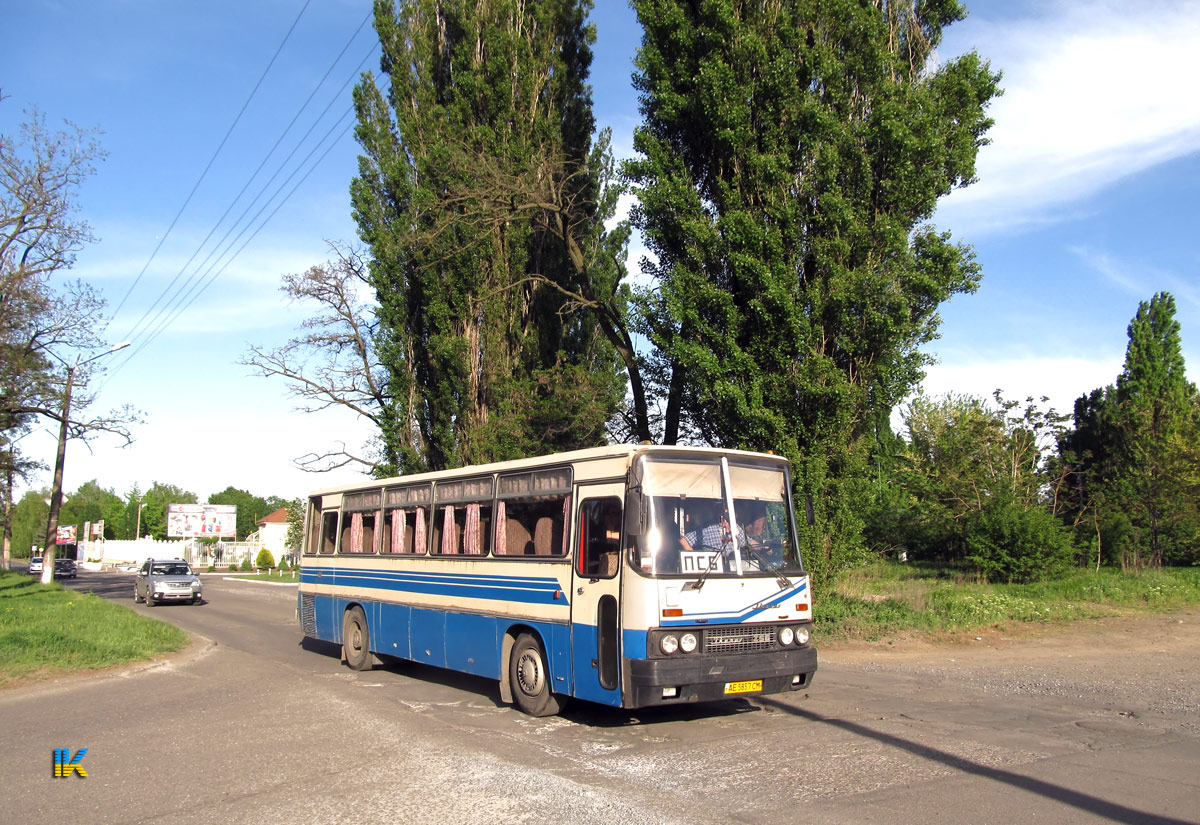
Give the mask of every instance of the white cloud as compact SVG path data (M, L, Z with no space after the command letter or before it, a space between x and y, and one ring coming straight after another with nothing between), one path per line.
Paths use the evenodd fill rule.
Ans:
M292 460L305 453L336 449L339 440L353 453L373 434L362 420L345 410L336 409L308 415L289 410L290 402L263 385L258 392L242 392L240 398L199 394L190 400L151 402L147 423L134 428L135 443L126 448L118 448L116 438L102 437L87 446L77 441L70 442L65 463L64 490L70 492L93 477L122 496L136 483L143 491L155 481L180 486L203 499L232 485L261 496L276 495L288 498L306 495L311 490L363 479L352 467L327 474L307 473L297 468ZM57 436L44 429L32 434L22 445L30 455L52 465ZM49 472L34 480L34 487L50 484Z
M974 48L1003 74L1004 95L990 106L995 123L978 160L978 183L952 194L939 209L938 222L975 235L1063 218L1064 205L1094 193L1121 178L1169 160L1200 151L1200 95L1194 94L1196 55L1200 50L1200 4L1179 0L1140 3L1110 2L1096 3L1051 3L1040 7L1039 17L999 22L973 16L949 29L942 57Z
M926 395L939 396L949 393L975 396L990 399L995 390L1000 389L1005 399L1022 401L1031 396L1042 407L1052 407L1060 413L1071 413L1076 398L1093 390L1113 383L1123 367L1123 352L1114 352L1094 359L1074 358L1035 358L937 364L929 367L922 388ZM1043 397L1049 398L1044 404L1039 401Z

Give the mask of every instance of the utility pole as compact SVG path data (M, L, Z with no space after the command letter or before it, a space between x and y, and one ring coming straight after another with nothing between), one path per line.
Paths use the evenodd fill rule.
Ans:
M76 362L72 367L48 350L43 350L53 356L67 367L67 379L64 392L57 449L43 562L42 583L53 582L55 549L57 536L58 520L63 497L62 485L71 401L75 372L81 366L129 346L130 342L126 341L115 345L110 349L91 358L82 361L77 357Z

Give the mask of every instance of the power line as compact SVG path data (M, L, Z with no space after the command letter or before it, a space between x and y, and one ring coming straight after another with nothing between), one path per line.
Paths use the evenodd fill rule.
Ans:
M159 241L151 255L113 313L114 317L119 313L158 253L203 181L255 95L289 39L311 1L306 1L273 56L241 108L227 132L166 231Z
M173 315L162 323L118 365L113 369L111 374L119 370L140 351L151 344L159 335L175 322L226 269L284 205L337 144L352 128L354 122L349 122L326 148L319 158L311 164L292 188L279 202L271 212L254 230L241 246L201 285L188 296L184 296L186 303L179 303ZM287 183L286 180L272 197L263 206L255 216L262 212ZM348 117L353 114L352 109L327 132L327 136ZM303 168L302 164L289 176L288 180ZM320 145L309 152L310 157ZM248 224L243 233L249 228Z
M136 339L138 330L170 292L180 278L200 253L274 154L300 117L332 73L370 18L369 13L347 41L302 105L297 110L289 123L280 133L272 147L263 157L259 164L210 230L168 285L163 289L151 306L147 308L125 337L132 340ZM281 165L280 169L287 163L319 123L348 84L349 79L342 86ZM355 71L358 72L374 52L374 46ZM256 200L278 173L279 169L260 190ZM235 228L237 223L253 205L253 200L234 224ZM200 263L201 269L214 253L210 252L208 257ZM228 236L228 232L217 244L218 249ZM194 275L185 282L183 289ZM161 311L150 323L161 315Z
M180 271L133 327L134 331L143 330L134 338L136 345L125 358L108 373L108 380L142 351L179 317L236 258L288 200L349 130L349 124L304 173L300 179L231 256L230 251L297 174L301 171L334 131L354 112L350 109L338 119L227 245L226 241L313 133L367 62L378 51L375 43L285 158L247 206L196 268L175 291L174 295L154 314L155 309L171 291L266 165L343 57L372 15L368 13L331 64L329 68L236 196ZM217 261L204 270L215 255Z

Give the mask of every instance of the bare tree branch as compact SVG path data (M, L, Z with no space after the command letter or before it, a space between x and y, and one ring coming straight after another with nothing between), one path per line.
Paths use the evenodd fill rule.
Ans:
M284 275L281 289L292 300L315 304L316 312L300 325L304 333L273 350L254 345L240 363L253 368L258 376L283 378L289 395L297 399L296 410L311 413L342 406L380 428L382 412L387 402L387 375L374 349L378 322L369 303L370 285L366 263L359 249L329 242L334 258L302 273ZM311 472L323 472L356 463L373 470L377 463L348 453L343 449L320 454L310 453L295 460L297 466Z

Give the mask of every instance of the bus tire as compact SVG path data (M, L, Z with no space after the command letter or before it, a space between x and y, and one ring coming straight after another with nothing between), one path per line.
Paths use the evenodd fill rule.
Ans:
M371 651L368 625L361 607L356 606L345 612L343 624L343 647L347 664L352 669L359 671L371 670L373 663Z
M550 691L550 680L546 657L541 645L536 637L524 632L517 639L512 650L509 663L509 678L511 691L518 707L529 716L542 717L557 714L563 706L563 698Z

